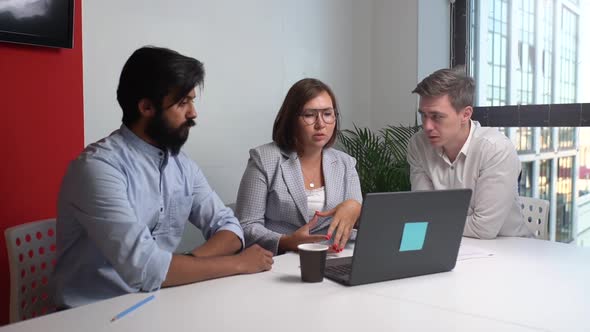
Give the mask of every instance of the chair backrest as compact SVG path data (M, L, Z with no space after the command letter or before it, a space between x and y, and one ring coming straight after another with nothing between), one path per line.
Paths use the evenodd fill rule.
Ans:
M521 207L525 223L534 234L535 238L547 240L549 239L548 234L549 206L550 205L549 201L535 198L521 196L520 199Z
M48 219L15 226L5 230L5 236L9 261L11 292L10 297L10 323L43 315L55 311L55 306L52 300L49 287L49 281L56 263L56 224L55 219Z

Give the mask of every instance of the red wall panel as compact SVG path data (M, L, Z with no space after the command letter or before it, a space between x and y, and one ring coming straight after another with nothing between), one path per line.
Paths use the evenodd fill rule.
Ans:
M84 142L83 100L81 0L76 0L75 12L74 49L55 49L43 47L0 43L0 150L4 156L0 159L0 228L2 232L0 242L0 325L8 323L10 286L4 230L9 227L30 221L53 217L56 215L56 202L60 183L68 163L82 150Z

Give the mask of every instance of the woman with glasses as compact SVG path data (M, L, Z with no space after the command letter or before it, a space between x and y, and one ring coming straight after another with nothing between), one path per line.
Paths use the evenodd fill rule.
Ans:
M336 99L331 89L320 80L307 78L296 82L288 92L275 120L272 134L273 142L251 149L248 163L240 184L236 206L236 214L243 227L247 246L257 243L275 254L296 250L299 244L329 240L333 238L332 250L337 252L343 249L360 214L362 197L358 175L355 168L356 161L350 156L332 148L338 131L338 109Z

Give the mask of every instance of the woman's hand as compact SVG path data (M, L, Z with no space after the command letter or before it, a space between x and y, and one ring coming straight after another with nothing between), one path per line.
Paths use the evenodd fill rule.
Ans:
M325 217L332 216L332 220L327 232L328 239L334 237L334 244L333 249L336 251L342 251L350 237L351 232L360 215L361 209L361 205L357 200L350 199L341 203L331 210L317 213L316 216Z
M297 251L297 245L304 243L313 243L323 241L329 239L326 235L311 235L309 231L316 225L319 217L318 216L320 212L316 212L313 218L305 225L301 227L293 233L289 235L285 235L280 238L279 243L279 248L285 251Z

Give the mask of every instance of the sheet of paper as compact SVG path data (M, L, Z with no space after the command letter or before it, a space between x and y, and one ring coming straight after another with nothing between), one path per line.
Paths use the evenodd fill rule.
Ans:
M487 258L491 258L495 255L493 252L474 246L461 243L459 251L457 261L472 259Z

